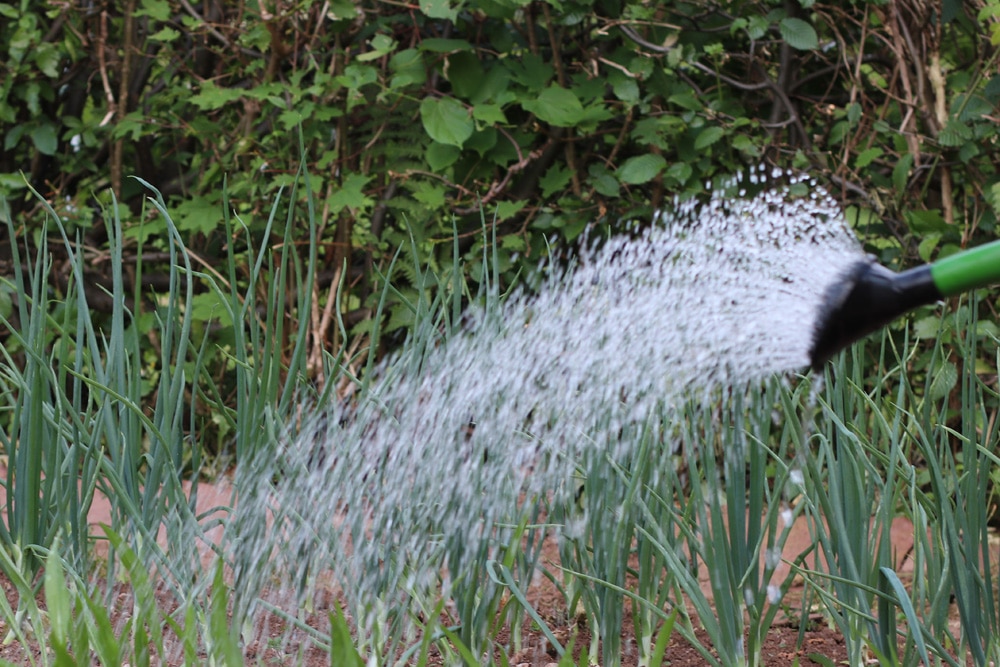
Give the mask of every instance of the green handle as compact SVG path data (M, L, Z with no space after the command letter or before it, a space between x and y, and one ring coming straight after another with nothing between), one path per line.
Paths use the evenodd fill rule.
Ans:
M933 263L930 267L931 276L935 285L943 296L953 296L963 292L1000 282L1000 239L950 256Z

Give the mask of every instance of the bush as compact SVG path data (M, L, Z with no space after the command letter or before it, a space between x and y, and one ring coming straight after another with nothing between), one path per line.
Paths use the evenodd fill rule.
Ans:
M998 201L995 108L1000 92L996 68L1000 7L995 0L932 6L908 2L746 2L653 4L634 0L523 1L519 0L422 0L418 7L370 0L237 5L169 0L133 0L103 7L0 3L0 45L6 53L0 111L5 150L0 160L0 185L21 233L29 236L40 215L19 215L36 206L19 172L95 247L107 242L93 198L107 206L109 188L138 215L145 194L133 174L162 190L185 240L209 266L233 249L279 240L286 233L280 222L262 239L275 192L293 182L304 155L320 214L320 288L357 334L370 330L380 274L397 248L412 241L422 261L443 272L453 263L451 238L458 233L470 278L480 274L482 212L499 237L498 270L505 285L547 253L552 241L570 243L589 225L611 234L624 219L645 219L676 196L698 195L712 178L762 161L809 171L838 191L871 247L886 262L926 260L993 234ZM128 238L143 241L152 267L168 241L161 219L133 215ZM223 191L249 232L246 240L225 237ZM413 315L395 299L377 326L389 331L409 325ZM293 240L305 237L304 188L289 218ZM322 333L332 350L349 343L335 328Z

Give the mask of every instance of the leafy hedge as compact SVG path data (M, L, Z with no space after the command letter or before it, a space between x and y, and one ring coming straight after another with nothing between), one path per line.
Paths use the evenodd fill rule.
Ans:
M809 170L850 204L861 230L884 261L926 259L993 235L1000 192L996 170L1000 1L991 0L811 2L745 1L656 3L643 0L419 0L417 4L384 0L225 3L220 0L126 0L120 3L37 3L22 0L20 5L0 3L0 48L5 54L0 93L0 187L19 230L27 234L42 218L24 179L55 205L67 223L98 248L105 242L100 210L110 205L109 190L131 209L129 236L149 253L167 237L161 219L140 215L144 193L133 174L157 186L167 198L181 232L209 265L227 250L222 211L224 194L258 244L277 189L294 183L303 154L321 217L322 288L343 286L336 308L362 329L371 316L379 269L411 237L422 260L442 270L452 263L452 236L457 233L468 258L477 258L484 220L497 226L502 278L508 282L547 253L547 240L572 241L588 224L613 229L622 219L645 219L674 197L701 193L712 178L762 161ZM385 329L406 325L409 311L390 305ZM305 189L298 189L296 206L304 206ZM305 223L291 237L305 238Z

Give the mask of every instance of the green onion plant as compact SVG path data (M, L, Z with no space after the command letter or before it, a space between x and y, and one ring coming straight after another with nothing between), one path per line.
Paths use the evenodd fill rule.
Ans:
M508 664L531 636L542 636L560 664L618 665L629 652L642 667L663 664L673 642L688 643L711 665L764 665L764 642L779 615L800 622L800 648L813 611L844 636L849 664L986 665L1000 661L996 547L992 524L999 465L996 371L1000 354L975 298L940 318L938 340L918 345L889 336L857 346L831 362L825 377L778 378L666 404L640 422L620 424L599 413L580 427L574 475L549 491L476 518L486 539L470 547L440 526L427 526L427 561L385 569L415 576L371 578L384 586L363 603L345 592L319 625L307 623L327 552L307 553L292 608L267 597L279 544L262 554L241 547L264 542L265 523L224 508L214 524L197 515L198 480L207 470L199 416L208 413L233 437L235 504L268 497L267 484L251 489L244 474L257 460L282 461L299 428L346 383L360 397L374 395L395 370L375 379L378 325L361 349L333 351L322 360L325 382L319 387L310 378L310 314L316 304L319 225L307 174L299 174L300 185L275 196L262 238L281 234L273 247L253 239L248 225L225 206L226 264L216 272L194 262L163 198L148 182L147 211L165 223L168 279L162 294L143 290L142 246L132 278L126 279L125 210L112 200L105 211L112 267L107 318L91 317L82 247L51 208L35 244L13 243L14 274L1 288L17 300L0 318L9 335L0 348L0 443L8 463L0 494L8 519L0 524L0 568L18 595L16 605L0 600L10 639L42 649L25 657L30 664L149 664L166 659L187 664L243 664L260 615L271 615L301 633L334 664L427 665L438 655L450 664ZM373 317L380 322L391 299L408 309L412 322L397 369L415 375L426 354L460 331L464 306L482 304L486 323L503 315L494 239L484 235L479 290L467 285L457 238L449 265L436 271L420 266L414 244L400 249L382 271ZM591 643L564 636L531 603L531 582L542 576L565 598L566 624L587 623ZM196 292L214 295L227 343L213 341L194 319ZM814 543L802 554L782 553L793 523L806 523ZM111 521L100 530L88 524L88 512L97 493L110 499ZM912 526L913 546L907 555L894 552L891 531L900 522ZM66 281L51 281L54 243L67 258ZM297 508L269 508L271 519L295 526ZM108 609L124 599L131 619L116 626ZM305 211L309 238L293 238L296 216ZM558 563L541 558L546 539L557 540ZM274 475L300 475L292 457ZM805 582L801 604L788 595L796 582ZM226 529L220 544L206 532L219 523ZM635 629L634 642L621 637L628 618ZM209 576L202 569L206 549L214 554ZM301 649L286 645L289 661L301 657ZM783 558L791 574L777 578ZM432 562L432 577L416 576ZM350 334L338 319L342 342ZM98 542L108 555L93 556Z

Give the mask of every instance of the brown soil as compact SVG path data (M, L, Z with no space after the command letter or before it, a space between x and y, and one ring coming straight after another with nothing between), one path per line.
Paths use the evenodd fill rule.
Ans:
M846 654L843 638L818 617L807 619L806 627L802 629L798 618L780 615L765 637L762 653L762 664L773 667L843 664ZM314 666L331 664L329 654L315 646L300 632L289 633L281 619L263 618L261 639L244 649L249 664ZM585 618L571 613L565 608L562 595L543 577L527 591L529 601L564 646L572 641L574 656L589 646L591 637ZM506 630L498 634L495 660L505 656L509 664L516 667L547 666L558 661L556 653L543 634L525 622L519 650L515 651L502 645L511 643ZM674 667L692 667L704 665L705 659L675 631L666 650L664 664ZM332 588L317 595L307 622L317 628L327 627L328 613L340 602ZM633 667L638 664L639 655L630 612L627 607L621 635L622 666ZM895 552L901 555L897 567L902 577L909 567L905 557L912 543L912 527L902 520L893 530ZM21 646L14 640L0 646L0 658L16 665L28 665L29 657L38 659L38 646ZM784 552L786 562L793 559L809 547L808 530L798 525L793 527ZM132 602L127 592L123 590L110 610L115 627L122 627L132 610ZM199 492L199 504L204 502L207 508L219 505L230 491L221 487L216 494L203 486ZM0 578L8 603L16 607L18 595L10 582ZM107 512L102 503L96 501L91 517L95 524L107 521ZM556 544L546 543L541 563L558 562ZM801 600L801 583L797 582L786 596L785 601L793 610L795 599ZM782 581L789 571L784 564L775 575L774 581ZM442 665L442 658L432 652L430 665ZM709 643L704 633L695 628L700 642ZM0 635L6 635L8 629L0 624ZM158 664L174 664L174 660L161 660ZM813 661L814 656L822 657L822 662ZM708 581L702 585L707 592Z

